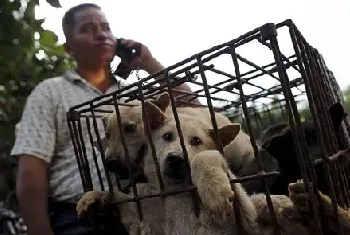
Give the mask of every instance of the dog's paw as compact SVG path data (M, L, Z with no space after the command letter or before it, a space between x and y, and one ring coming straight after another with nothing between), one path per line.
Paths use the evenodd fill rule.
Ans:
M221 178L217 177L213 177L209 182L203 182L197 186L198 188L198 192L204 207L211 213L218 216L223 217L232 213L233 209L233 206L231 201L234 197L234 193L231 188L229 182L223 182Z
M79 217L81 217L85 214L89 212L93 213L94 212L105 205L109 199L109 194L108 192L98 191L90 191L86 193L82 196L82 197L78 202L76 208L77 213Z
M288 188L289 192L289 197L293 203L297 210L298 210L303 213L309 213L310 203L310 196L308 192L307 193L305 185L303 181L304 180L301 180L294 183L289 184ZM312 190L312 184L310 181L311 187Z
M192 178L194 183L197 187L198 193L201 200L204 208L212 214L222 217L232 213L233 209L233 206L231 201L234 197L234 193L231 187L230 180L228 176L228 169L225 163L226 163L221 154L217 156L213 152L209 151L205 151L205 153L198 154L196 159L192 162L191 166L192 170Z

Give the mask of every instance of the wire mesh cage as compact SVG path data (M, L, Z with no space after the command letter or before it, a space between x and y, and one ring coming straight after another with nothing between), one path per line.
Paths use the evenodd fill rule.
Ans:
M120 132L122 148L125 154L125 166L115 173L107 170L106 149L106 122L102 119L106 114L115 113L117 120L116 127L125 131L136 126L122 126L122 109L135 107L135 101L139 101L142 111L147 113L145 101L154 100L165 91L170 95L170 109L173 114L186 161L189 167L179 118L177 112L178 108L184 106L196 107L201 106L206 107L209 111L214 131L218 131L216 112L222 113L232 121L241 123L244 131L249 135L257 164L253 175L241 175L231 180L231 184L255 181L261 185L261 192L266 194L266 200L271 216L276 224L276 234L282 232L277 222L270 194L274 194L274 189L270 187L269 180L282 174L283 166L280 171L267 171L258 146L264 146L272 138L266 133L274 126L283 127L276 132L280 133L288 127L292 148L299 178L303 179L308 193L318 195L319 187L330 197L335 218L336 234L342 234L338 214L339 206L346 209L350 206L349 189L349 175L347 163L347 149L349 145L347 120L343 121L344 114L339 111L342 98L335 78L316 49L310 46L291 20L287 20L277 24L265 24L237 38L199 53L112 93L103 95L73 107L67 113L67 119L83 186L85 192L93 190L108 191L112 194L116 190L124 191L129 188L134 196L128 199L121 199L115 203L114 211L118 211L118 206L124 203L133 202L137 204L138 220L144 220L141 202L150 198L182 193L188 191L193 193L193 204L198 204L195 187L192 182L189 187L171 191L167 191L161 176L159 164L156 157L157 151L152 139L150 121L145 114L141 117L147 137L145 143L137 145L130 144L124 131ZM138 174L139 168L131 163L130 159L136 155L138 164L147 151L153 158L159 183L159 191L152 194L139 196L135 183L148 181ZM314 200L310 200L311 212L316 234L329 234L329 228L322 221L322 212ZM312 123L312 132L317 142L317 158L313 157L313 148L309 133L305 128L301 108L307 104L310 114L306 119ZM177 91L176 86L185 83L189 84L194 92ZM214 134L216 146L222 150L222 144L218 134ZM92 150L92 156L87 155L87 148ZM196 98L200 100L202 105L194 103ZM126 171L123 178L121 171ZM309 182L313 183L312 189Z

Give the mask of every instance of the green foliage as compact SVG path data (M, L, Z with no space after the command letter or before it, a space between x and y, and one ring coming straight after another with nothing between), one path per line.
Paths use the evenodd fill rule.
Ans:
M18 0L1 0L0 5L0 44L0 49L1 53L0 60L0 157L8 156L14 141L14 126L20 119L26 99L34 87L40 82L47 78L55 76L63 72L74 63L68 58L64 52L63 46L57 44L58 39L54 32L43 29L42 24L45 19L35 19L34 9L39 4L39 0L30 0L26 1ZM46 0L53 7L60 7L59 0Z

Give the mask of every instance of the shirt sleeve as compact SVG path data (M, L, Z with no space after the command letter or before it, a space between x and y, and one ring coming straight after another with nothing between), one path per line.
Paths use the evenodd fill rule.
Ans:
M23 155L22 154L35 156L49 163L50 163L55 150L56 134L55 122L56 118L56 111L48 83L43 82L35 87L27 99L21 119L20 125L16 136L15 143L10 154L13 156Z

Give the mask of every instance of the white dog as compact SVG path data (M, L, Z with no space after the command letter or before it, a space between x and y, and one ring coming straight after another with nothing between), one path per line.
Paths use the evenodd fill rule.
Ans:
M166 196L163 203L161 198L147 199L145 203L142 202L145 220L140 224L136 223L137 219L133 203L126 203L120 207L123 222L132 234L137 227L141 227L141 231L146 234L240 234L238 229L230 200L234 198L237 202L242 228L246 234L257 234L256 213L253 203L239 184L235 184L231 188L229 175L235 177L230 171L224 158L215 148L215 143L212 137L212 126L205 118L201 121L191 115L179 113L179 116L192 175L187 175L185 158L184 158L176 129L175 121L172 115L168 117L155 105L150 102L146 102L148 117L152 127L152 136L157 152L157 158L166 190L175 190L189 187L189 178L197 186L200 199L200 213L197 219L192 198L190 192ZM148 184L138 184L141 196L160 191L151 151L148 151L144 165L144 170L148 180ZM87 210L90 205L96 201L107 200L109 192L89 192L80 200L77 208L79 215ZM220 128L219 132L224 144L232 141L240 133L240 126L236 124L231 124ZM120 192L116 192L116 199L129 197L127 195L122 196Z
M130 162L133 170L137 169L137 165L143 165L142 156L147 151L148 141L144 128L141 101L130 101L127 106L120 105L119 108L122 130L127 144ZM123 144L115 110L114 113L104 116L103 120L106 124L106 134L108 145L106 152L106 158L110 170L117 172L123 177L120 178L127 178L128 174L125 150ZM239 172L243 167L248 165L255 160L253 149L248 135L241 130L230 144L226 143L224 147L224 155L227 160L230 167L233 172ZM190 116L197 117L209 124L212 124L209 109L201 107L176 107L177 114L186 114ZM151 102L167 115L172 115L172 110L168 93L163 93L155 100ZM230 120L224 115L220 113L214 113L218 128L231 124ZM150 125L158 125L158 122L154 121Z

